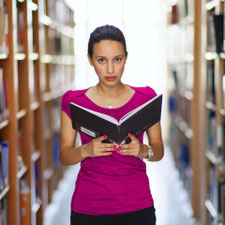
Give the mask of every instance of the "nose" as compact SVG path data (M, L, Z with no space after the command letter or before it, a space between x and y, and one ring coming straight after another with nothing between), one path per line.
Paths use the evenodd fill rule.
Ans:
M114 67L113 62L110 62L110 60L107 64L107 73L112 74L114 71Z

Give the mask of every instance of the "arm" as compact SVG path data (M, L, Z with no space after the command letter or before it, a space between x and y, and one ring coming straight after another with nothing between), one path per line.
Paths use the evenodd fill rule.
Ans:
M162 159L164 154L164 150L161 133L160 122L158 122L147 130L147 133L149 144L152 148L154 152L154 156L152 157L150 161L158 161ZM149 149L148 145L142 144L140 142L135 136L131 134L130 136L131 140L132 141L128 144L122 145L118 148L120 149L119 151L121 155L133 155L137 157L146 158L147 158L148 150Z
M65 165L73 165L80 162L86 158L89 157L104 156L113 154L111 152L111 151L115 150L113 144L102 143L102 140L108 138L104 136L93 139L92 141L87 144L83 145L80 146L75 148L74 144L76 136L77 131L72 128L72 125L71 120L67 115L66 113L62 111L61 114L61 138L60 153L59 157L62 164Z

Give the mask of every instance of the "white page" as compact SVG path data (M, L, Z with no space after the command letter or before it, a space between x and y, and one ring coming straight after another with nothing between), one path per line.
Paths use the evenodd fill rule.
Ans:
M108 121L115 124L116 125L118 125L118 121L114 118L108 115L94 111L81 106L72 102L69 102L72 104L82 109L95 115Z
M151 102L155 100L157 98L161 96L162 95L158 95L148 101L142 105L129 112L122 117L119 122L119 126L121 124L135 114L135 113L139 111Z

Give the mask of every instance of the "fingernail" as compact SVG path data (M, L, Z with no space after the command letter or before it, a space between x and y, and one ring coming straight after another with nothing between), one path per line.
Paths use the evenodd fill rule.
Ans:
M114 153L110 152L110 156L111 155Z
M104 138L107 139L107 136L105 134Z
M120 154L120 151L118 149L117 152L118 153Z
M131 133L129 133L128 136L131 136Z
M121 146L119 146L118 149L121 149Z
M114 143L113 147L116 148L117 147Z

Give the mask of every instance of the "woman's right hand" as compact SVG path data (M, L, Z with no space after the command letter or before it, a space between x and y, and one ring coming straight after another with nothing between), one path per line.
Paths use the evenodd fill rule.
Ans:
M102 143L103 140L107 139L107 136L101 136L99 137L94 139L85 145L85 147L83 153L84 158L89 157L107 156L112 155L112 151L116 151L117 149L115 144L109 143Z

